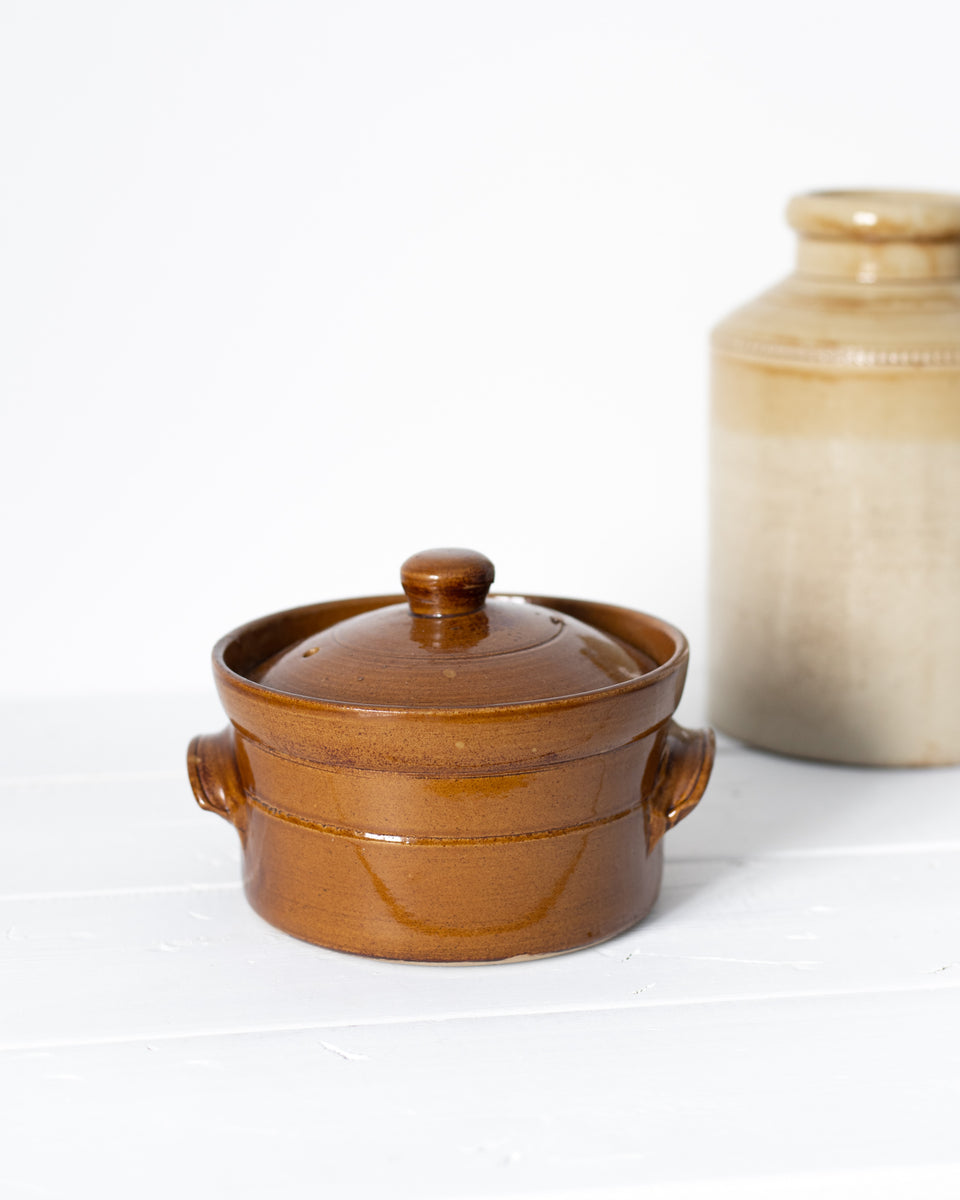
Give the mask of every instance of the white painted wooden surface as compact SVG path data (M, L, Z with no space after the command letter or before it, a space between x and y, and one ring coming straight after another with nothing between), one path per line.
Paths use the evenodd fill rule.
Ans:
M663 897L646 923L600 948L539 962L491 967L415 967L354 958L298 943L260 922L242 898L236 837L227 824L195 808L182 764L188 736L224 724L214 698L133 697L0 705L0 1057L0 1197L332 1196L657 1198L950 1196L960 1193L960 771L861 771L777 759L722 740L715 775L702 807L669 836Z

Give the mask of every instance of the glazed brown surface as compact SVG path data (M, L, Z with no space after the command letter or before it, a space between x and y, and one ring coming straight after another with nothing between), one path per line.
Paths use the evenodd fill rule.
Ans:
M451 671L471 661L470 613L465 600L453 603L422 577L456 568L457 578L486 568L449 550L431 563L416 555L417 582L410 610L396 613L395 596L336 602L266 617L224 638L215 650L216 682L232 725L221 734L194 739L187 757L198 802L233 821L244 843L244 882L250 902L266 919L297 936L337 949L417 961L482 961L558 952L607 938L647 913L660 887L662 834L698 802L712 765L712 734L683 732L670 720L682 690L688 652L682 635L660 621L611 606L537 597L501 601L516 618L520 647L481 657L471 704L443 705ZM342 683L349 678L351 624L368 621L377 652L358 638L359 673L397 675L397 645L406 655L411 631L447 628L446 651L413 639L414 678L424 655L411 706L366 704L299 694L271 685L325 655L303 653L328 635L348 630L332 652ZM530 629L556 629L556 621L630 666L621 682L596 665L597 653L558 658L559 696L483 704L483 696L504 691L503 664L527 663L531 690L543 689L540 650L563 641L558 633L538 641ZM413 605L447 611L418 616ZM474 576L473 599L488 586ZM293 686L309 690L301 674ZM399 643L383 633L402 631Z
M437 708L476 708L580 695L636 678L653 665L648 657L571 615L508 598L486 598L495 571L488 559L471 551L449 549L412 556L401 569L408 601L372 610L313 633L252 671L252 678L266 687L302 697L368 707Z

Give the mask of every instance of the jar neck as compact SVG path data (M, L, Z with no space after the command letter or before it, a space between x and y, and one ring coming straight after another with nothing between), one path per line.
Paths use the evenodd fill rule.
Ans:
M847 240L834 238L819 238L800 236L798 245L797 272L802 275L825 277L868 283L884 281L913 281L955 278L960 277L960 240L931 241L914 240L888 241Z

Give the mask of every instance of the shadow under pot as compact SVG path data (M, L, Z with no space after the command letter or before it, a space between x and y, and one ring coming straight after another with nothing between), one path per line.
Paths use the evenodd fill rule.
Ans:
M662 621L625 608L557 597L486 595L495 574L489 559L468 550L435 550L416 555L402 566L405 599L392 595L328 602L264 617L224 637L213 650L216 684L231 725L220 734L196 737L187 752L190 777L198 803L231 821L243 840L245 893L257 913L287 933L333 949L406 961L498 961L559 953L603 941L639 922L657 898L662 872L662 835L695 807L706 785L715 753L712 731L686 732L671 720L683 688L689 650L682 633Z

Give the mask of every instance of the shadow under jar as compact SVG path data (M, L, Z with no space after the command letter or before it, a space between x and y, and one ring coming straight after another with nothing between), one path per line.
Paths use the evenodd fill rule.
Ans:
M405 594L336 601L274 614L227 635L214 649L215 682L231 723L223 733L194 738L187 753L190 777L198 803L233 822L243 842L245 891L255 911L287 933L334 949L409 961L495 961L558 953L607 939L643 918L656 900L662 874L662 835L696 805L707 783L715 750L711 731L688 732L671 721L683 688L689 650L681 633L665 623L628 609L582 601L532 596L486 596L494 575L489 559L468 550L433 550L409 558L401 571Z

